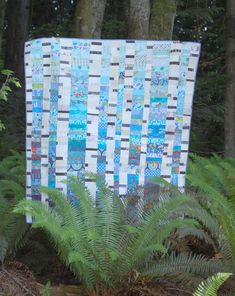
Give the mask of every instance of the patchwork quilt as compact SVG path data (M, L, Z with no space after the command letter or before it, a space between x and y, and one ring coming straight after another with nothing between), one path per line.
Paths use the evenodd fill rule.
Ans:
M155 176L161 177L183 190L185 185L185 174L188 152L193 93L200 49L200 44L188 42L125 40L101 40L54 38L44 38L26 42L25 47L26 96L27 124L27 199L46 201L45 197L39 193L38 187L42 185L62 190L72 199L72 193L65 182L69 174L83 179L94 196L97 188L94 183L85 173L90 172L100 175L119 196L135 190L138 186L147 186Z

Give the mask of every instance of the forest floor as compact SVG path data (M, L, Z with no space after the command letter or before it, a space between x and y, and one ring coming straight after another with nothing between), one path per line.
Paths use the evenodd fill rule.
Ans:
M31 271L24 265L18 262L13 262L0 268L0 296L48 296L87 296L84 287L80 284L60 284L52 282L52 286L48 286L39 282L40 279L36 279ZM114 296L188 296L193 295L193 289L185 288L168 279L154 280L156 281L139 280L130 285L127 285ZM226 286L223 287L219 294L221 296L230 290L231 283L228 282ZM40 289L44 289L44 293L40 294ZM54 274L52 277L46 280L53 280Z
M13 262L8 264L0 269L0 295L7 296L40 296L40 290L44 288L45 290L45 285L38 282L41 279L36 279L33 274L26 266L21 263L17 262ZM187 296L192 295L192 292L182 288L173 283L168 280L148 281L139 280L135 283L129 286L124 287L118 294L118 296ZM47 288L51 289L51 295L52 296L86 296L85 288L81 285L57 284L52 284L52 286ZM50 294L42 294L45 295L50 295ZM52 279L47 280L53 280L53 276Z
M49 255L53 260L49 263L54 266L51 268L45 268L44 272L35 276L26 265L28 260L22 262L15 261L0 267L0 296L39 296L40 294L40 289L48 290L48 294L41 294L41 295L64 296L86 296L85 289L79 282L70 271L61 264L58 258L54 257L48 248ZM117 296L186 296L193 295L193 291L200 282L202 280L195 278L195 283L191 286L182 284L184 283L177 284L174 279L167 278L163 278L156 280L152 280L142 279L137 277L137 280L128 282L123 285L122 289ZM214 254L212 248L201 241L199 241L193 237L188 237L186 241L179 242L175 242L174 251L179 252L188 251L206 256L215 260L219 260L219 254ZM224 295L225 291L229 291L229 284L228 282L219 295ZM22 261L19 255L17 260ZM50 295L49 293L50 288L52 293ZM46 284L50 282L51 286Z

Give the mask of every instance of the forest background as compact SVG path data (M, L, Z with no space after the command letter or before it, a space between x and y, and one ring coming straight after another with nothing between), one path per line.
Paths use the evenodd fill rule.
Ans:
M229 0L102 0L0 0L0 39L1 61L0 65L3 74L0 81L5 82L7 74L3 69L12 70L21 83L21 88L10 86L13 90L7 101L0 101L0 118L6 127L0 132L0 159L8 154L11 149L21 151L25 150L24 64L23 60L24 50L24 42L30 39L53 36L58 37L98 38L113 39L117 38L142 39L193 41L201 42L202 49L195 94L193 110L190 151L203 155L210 155L214 153L224 154L228 156L235 156L235 70L235 57L234 53L235 47L235 1Z

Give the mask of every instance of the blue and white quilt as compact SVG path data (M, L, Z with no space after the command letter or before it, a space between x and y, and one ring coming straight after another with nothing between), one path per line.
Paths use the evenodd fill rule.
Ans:
M188 152L192 104L200 47L199 43L166 41L107 40L44 38L26 42L25 49L27 128L27 198L44 201L46 197L39 193L38 187L42 185L63 190L70 198L72 194L65 181L68 175L72 175L84 178L89 190L95 194L96 188L94 182L85 176L85 172L92 172L103 176L107 184L119 195L123 195L139 186L146 186L152 177L159 176L183 190L185 183L185 175Z

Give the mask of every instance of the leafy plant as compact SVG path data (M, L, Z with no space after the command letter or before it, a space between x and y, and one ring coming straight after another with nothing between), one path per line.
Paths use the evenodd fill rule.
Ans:
M52 209L45 204L35 201L23 200L14 208L14 213L33 215L34 219L33 228L42 228L48 232L60 256L68 267L69 266L76 276L81 278L87 289L89 295L115 295L125 278L134 270L145 276L152 277L160 276L171 273L190 272L195 270L199 273L206 270L210 275L216 268L221 269L202 256L190 255L167 255L166 237L177 227L190 226L198 226L197 222L193 219L186 217L182 220L182 214L188 212L189 198L179 194L172 198L165 198L150 207L146 207L137 202L135 216L129 215L129 210L126 204L103 184L97 181L98 197L96 201L94 199L81 181L71 178L68 184L75 194L75 201L71 205L63 193L54 189L44 188L40 189L56 204Z
M219 273L215 275L202 282L198 287L196 291L194 292L193 296L216 296L219 288L232 274L230 273Z
M14 255L17 249L22 243L24 239L24 236L28 229L28 226L25 222L25 218L15 214L11 212L18 201L22 200L25 196L25 192L24 181L25 176L24 165L25 159L24 155L16 152L12 152L12 155L7 157L0 162L0 214L1 218L0 229L0 262L2 265L7 256Z
M40 289L40 295L43 296L51 296L52 294L52 290L50 280L45 286Z
M13 76L13 71L4 69L0 71L0 75L4 76L5 77L5 81L2 85L0 89L0 100L7 101L8 97L8 96L12 91L11 87L12 85L19 88L20 87L21 87L19 80ZM3 124L0 119L0 131L5 128L4 124Z
M12 212L15 205L21 200L25 199L25 154L12 151L11 155L4 158L0 163L0 277L4 276L3 267L9 272L9 262L16 259L29 267L36 275L42 275L52 273L56 263L54 262L59 262L53 248L48 240L48 238L36 229L32 230L26 222L25 216L20 216Z
M223 263L226 267L228 271L233 272L235 269L235 181L235 159L231 158L226 158L224 159L215 155L209 159L193 155L191 161L187 178L190 183L192 189L197 190L197 195L201 203L210 215L217 220L219 227L217 234L215 232L215 236L220 247L220 251L223 255Z

